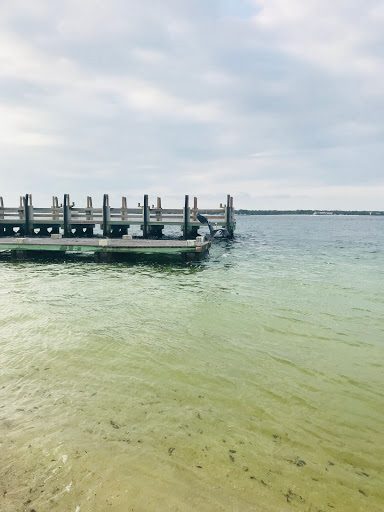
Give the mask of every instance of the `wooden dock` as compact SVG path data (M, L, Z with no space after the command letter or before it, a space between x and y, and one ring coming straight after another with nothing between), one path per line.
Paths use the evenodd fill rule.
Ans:
M166 240L134 239L127 235L123 239L93 238L63 238L59 235L52 235L51 238L47 237L43 238L35 237L24 238L20 237L6 237L0 238L0 251L11 251L12 256L16 259L23 259L29 255L36 254L40 255L47 252L72 253L94 253L96 261L108 261L111 256L119 254L130 254L134 253L149 254L182 254L186 259L197 260L203 258L208 252L211 244L212 243L203 236L199 236L194 240Z
M104 194L102 207L93 207L92 197L87 197L86 206L78 207L71 203L69 195L65 194L60 205L57 197L53 197L51 207L47 208L34 207L32 203L32 194L20 197L19 207L6 207L0 196L0 237L22 236L27 237L47 237L53 234L62 234L65 239L74 237L79 238L93 238L95 229L99 227L104 237L109 238L121 238L126 235L131 226L139 226L144 239L162 237L165 226L180 226L184 240L197 237L198 231L202 226L197 217L198 213L205 216L214 227L227 229L229 237L233 237L236 224L234 216L233 199L228 194L226 204L222 204L216 209L199 209L197 205L197 197L194 198L193 207L190 206L188 194L185 196L184 207L178 209L162 208L161 198L157 198L156 205L149 206L148 195L144 195L143 203L138 203L137 207L128 207L126 197L122 197L121 207L110 207L108 194Z
M94 253L97 261L108 261L112 255L133 253L156 254L182 254L185 259L200 259L208 253L211 243L208 237L198 235L198 229L203 227L197 216L203 215L216 228L225 228L228 237L233 237L236 224L234 216L233 199L228 194L226 204L216 209L198 209L196 197L191 208L189 202L189 196L185 196L184 207L179 209L162 209L161 199L157 197L156 206L149 206L148 195L144 195L143 204L138 203L137 207L128 208L126 197L122 197L121 207L110 207L108 194L104 194L102 207L93 207L92 197L87 197L86 207L77 207L71 202L68 194L64 195L63 202L59 204L58 198L53 196L51 208L33 207L32 196L28 194L21 197L19 207L6 207L0 196L0 251L11 251L13 258L20 259L34 254L59 253ZM165 226L180 226L182 233L182 239L167 239L162 236ZM134 237L127 231L134 226L139 227L143 233L141 237Z

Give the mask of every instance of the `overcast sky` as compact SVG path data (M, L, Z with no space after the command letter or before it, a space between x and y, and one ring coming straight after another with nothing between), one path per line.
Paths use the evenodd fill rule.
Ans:
M201 205L214 207L230 193L235 198L235 207L259 209L333 208L348 209L384 209L384 2L375 0L144 0L0 0L0 192L9 206L17 204L19 195L32 192L35 206L45 206L53 196L69 193L76 204L84 204L86 195L93 195L94 204L101 202L103 193L110 193L112 205L119 205L121 195L127 195L129 203L135 204L148 192L151 203L160 194L164 206L182 206L184 194L198 195Z

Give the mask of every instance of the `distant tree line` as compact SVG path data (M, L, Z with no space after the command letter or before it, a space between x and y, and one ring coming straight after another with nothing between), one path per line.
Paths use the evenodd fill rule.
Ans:
M384 215L384 211L361 211L325 210L253 210L239 209L234 211L236 214L247 215L315 215L313 214L322 215L376 215L382 216Z

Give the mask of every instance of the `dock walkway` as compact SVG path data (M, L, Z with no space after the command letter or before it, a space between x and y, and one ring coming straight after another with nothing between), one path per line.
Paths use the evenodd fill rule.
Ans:
M54 252L68 252L95 253L95 258L100 261L107 260L109 256L117 254L139 253L148 254L169 254L176 253L191 257L188 259L200 259L206 255L210 247L211 242L201 235L194 240L158 240L125 238L121 239L91 238L63 238L59 235L51 235L56 238L44 238L32 237L28 238L14 237L6 237L0 238L0 251L11 251L12 256L18 260L33 253Z

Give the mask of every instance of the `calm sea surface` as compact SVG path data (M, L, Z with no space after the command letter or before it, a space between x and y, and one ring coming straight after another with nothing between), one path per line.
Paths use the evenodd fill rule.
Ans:
M384 505L384 218L356 217L257 216L239 217L235 240L214 242L209 259L199 264L183 264L176 261L141 259L127 263L99 264L81 257L58 260L12 262L8 257L0 259L0 511L5 512L95 512L232 511L381 512Z

